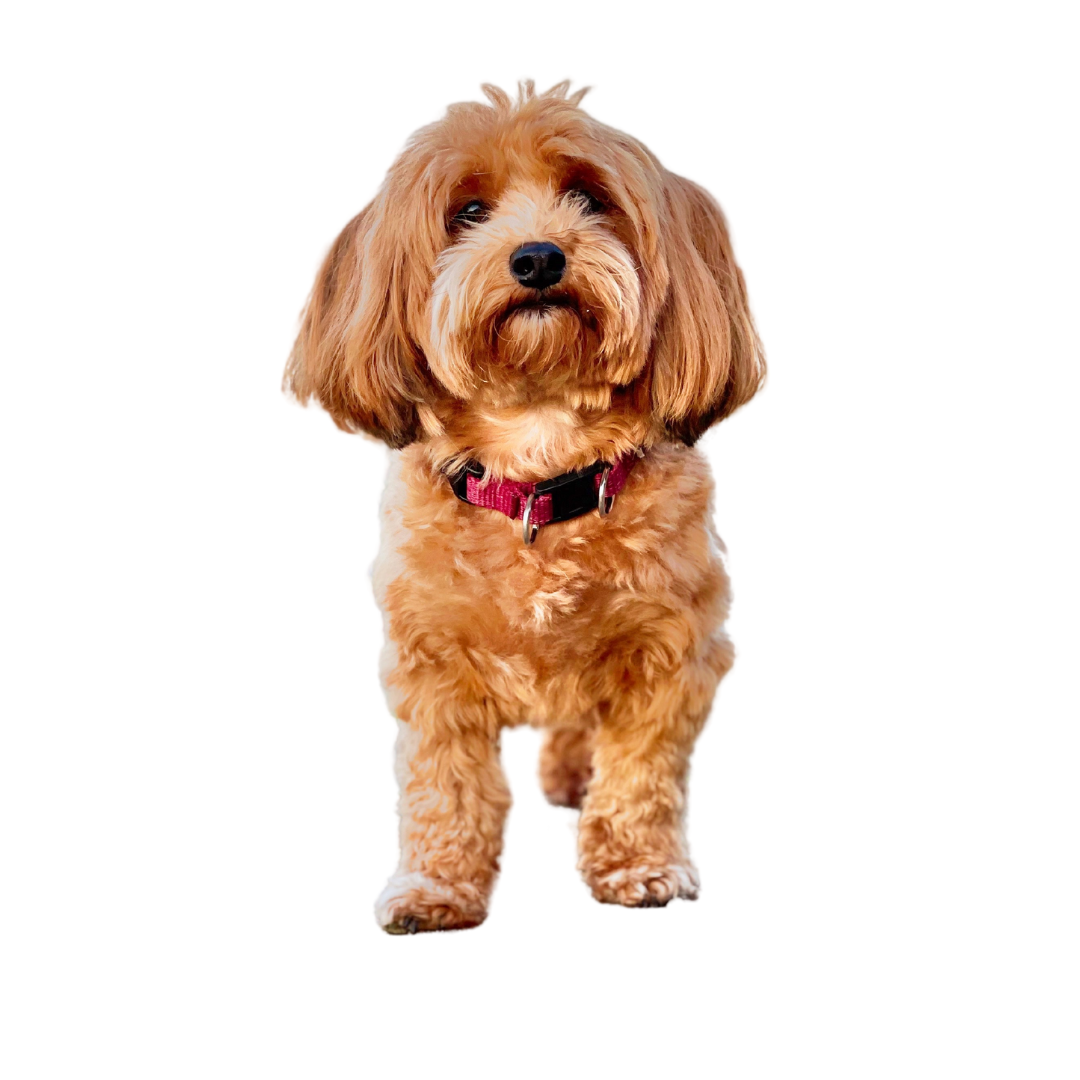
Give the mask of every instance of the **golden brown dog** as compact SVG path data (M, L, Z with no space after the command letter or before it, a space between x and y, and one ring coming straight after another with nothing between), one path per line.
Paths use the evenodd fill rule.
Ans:
M490 104L462 103L412 137L373 202L343 229L319 272L287 370L285 383L302 402L316 397L343 429L374 434L395 448L383 505L384 538L374 580L388 630L382 675L398 723L401 864L377 903L377 919L391 933L466 927L482 923L497 873L509 793L498 759L501 728L529 722L547 729L540 770L544 791L554 804L580 807L579 868L597 900L652 907L698 892L682 829L689 757L733 652L724 630L730 591L712 522L710 470L692 444L705 429L754 396L764 375L763 357L721 211L705 190L665 170L642 144L589 118L565 82L540 95L526 82L514 102L498 88L483 87Z

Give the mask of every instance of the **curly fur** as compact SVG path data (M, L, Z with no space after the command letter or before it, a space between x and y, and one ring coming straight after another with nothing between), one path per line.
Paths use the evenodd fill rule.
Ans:
M399 725L401 864L376 905L380 924L394 932L474 926L484 920L497 871L509 793L498 761L501 728L528 722L548 729L541 760L543 790L556 805L580 806L579 867L597 900L646 907L698 893L683 833L689 755L733 654L723 628L729 601L728 581L711 521L709 472L693 443L705 429L754 396L765 366L722 213L706 191L666 171L642 144L589 118L565 82L540 95L526 82L515 101L498 88L484 87L491 104L462 103L412 137L374 201L344 228L319 272L286 373L286 384L302 402L315 397L343 429L373 434L396 448L383 505L384 534L375 583L388 628L382 675ZM539 480L638 448L645 452L607 519L592 514L542 528L534 546L524 546L515 522L456 500L445 474L473 458L491 477ZM556 243L566 255L566 272L541 309L508 271L511 252L535 239ZM474 199L489 207L487 219L462 225L456 214Z

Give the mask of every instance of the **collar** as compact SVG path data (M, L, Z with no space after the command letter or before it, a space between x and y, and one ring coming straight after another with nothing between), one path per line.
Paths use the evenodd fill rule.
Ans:
M565 473L550 479L534 482L507 480L483 480L485 469L479 464L470 460L458 474L448 477L451 488L459 499L470 504L498 511L513 519L522 519L522 532L525 545L533 543L541 526L574 518L596 510L602 517L606 517L638 458L645 456L642 450L632 450L611 462L599 461L581 470Z

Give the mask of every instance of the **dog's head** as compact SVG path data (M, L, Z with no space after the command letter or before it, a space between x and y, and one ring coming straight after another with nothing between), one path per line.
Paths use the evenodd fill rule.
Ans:
M302 401L315 396L343 429L367 431L398 447L417 439L423 412L442 399L507 403L548 396L602 408L614 392L624 393L672 434L688 442L753 396L764 374L764 362L722 213L705 190L666 171L642 144L589 118L578 106L584 90L568 96L566 82L539 96L527 82L515 103L496 87L483 88L491 104L452 105L444 119L416 133L391 169L379 194L341 233L319 272L286 373L286 383Z

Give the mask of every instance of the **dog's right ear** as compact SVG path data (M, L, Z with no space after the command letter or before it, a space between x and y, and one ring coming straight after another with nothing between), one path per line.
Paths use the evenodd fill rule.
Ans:
M364 431L400 448L416 440L418 425L416 405L425 398L425 371L423 357L406 327L405 272L402 249L384 236L380 221L385 210L379 198L352 220L337 238L318 273L284 376L284 388L305 403L314 396L342 429Z

